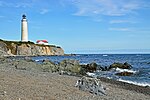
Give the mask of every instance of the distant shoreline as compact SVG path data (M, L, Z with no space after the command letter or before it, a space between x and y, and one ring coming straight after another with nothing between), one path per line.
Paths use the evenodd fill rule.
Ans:
M4 57L34 57L47 56L71 56L84 55L138 55L136 56L141 55L150 55L150 53L145 54L147 53L140 54L138 53L133 54L135 53L131 54L116 54L110 53L112 54L106 53L103 54L71 54L57 55L32 55L34 56L28 55L30 56L26 55L4 55Z

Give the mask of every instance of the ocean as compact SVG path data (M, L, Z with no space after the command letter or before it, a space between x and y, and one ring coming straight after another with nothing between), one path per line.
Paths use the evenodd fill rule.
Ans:
M86 64L94 62L104 67L107 66L107 67L114 63L115 62L123 63L127 62L132 65L133 68L129 70L125 70L117 68L116 70L108 71L97 71L93 73L88 73L90 76L95 77L107 77L107 78L116 80L125 82L142 86L150 86L150 54L78 54L75 56L42 56L32 57L33 60L38 61L46 59L48 59L56 63L58 63L63 60L66 59L70 59L77 60L81 63L79 64ZM124 72L122 71L127 71L135 73L133 74L135 75L127 76L116 76L115 73L120 72Z

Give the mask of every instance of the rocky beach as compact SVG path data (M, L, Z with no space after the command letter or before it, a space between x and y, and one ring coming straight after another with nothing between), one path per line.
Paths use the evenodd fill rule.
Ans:
M65 60L61 62L58 64L56 64L48 60L44 60L42 63L38 63L32 60L28 57L22 57L18 58L14 57L1 57L0 60L0 100L149 100L150 96L150 87L146 87L138 86L126 83L103 78L98 79L103 86L105 87L106 91L106 95L101 95L101 96L85 91L79 90L79 88L75 87L76 82L84 75L84 72L80 65L77 61L71 60ZM90 64L86 65L90 67Z
M150 0L0 0L0 79L0 100L150 100L150 47L149 45L150 41L150 21L148 16L150 16Z

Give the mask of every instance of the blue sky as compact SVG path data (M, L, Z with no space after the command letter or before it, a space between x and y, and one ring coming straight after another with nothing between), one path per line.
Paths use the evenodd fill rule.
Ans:
M44 39L48 40L50 44L55 44L59 46L63 47L66 53L150 53L150 0L0 0L0 38L7 40L15 40L19 41L21 34L21 18L22 14L27 14L29 33L29 41L35 41L40 39Z

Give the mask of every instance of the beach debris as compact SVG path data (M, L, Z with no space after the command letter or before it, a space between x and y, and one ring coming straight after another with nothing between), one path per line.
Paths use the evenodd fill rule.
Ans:
M81 79L77 80L76 85L75 83L75 87L78 87L80 89L78 90L87 91L93 94L101 96L102 95L106 95L106 91L105 93L106 88L103 87L103 86L97 78L91 78L83 76Z

